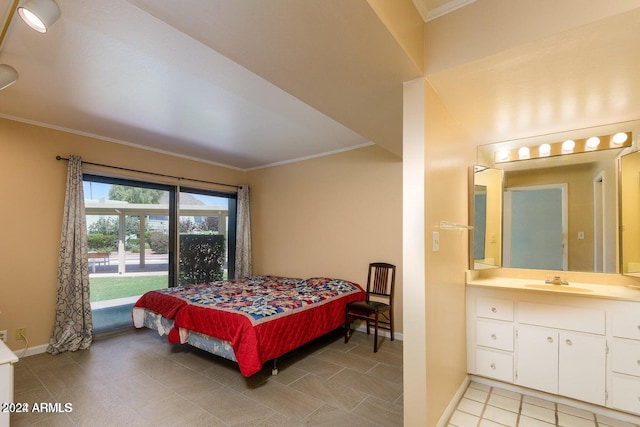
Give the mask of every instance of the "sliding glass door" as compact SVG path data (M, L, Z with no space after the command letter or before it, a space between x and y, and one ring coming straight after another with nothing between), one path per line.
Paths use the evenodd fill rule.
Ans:
M131 307L145 291L190 283L205 282L233 277L233 262L235 251L235 194L217 193L193 189L179 189L173 186L90 175L84 175L84 191L88 241L91 300L95 331L100 332L131 325Z

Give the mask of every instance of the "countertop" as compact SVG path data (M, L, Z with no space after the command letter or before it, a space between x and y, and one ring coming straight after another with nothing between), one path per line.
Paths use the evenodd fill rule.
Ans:
M608 285L584 283L577 283L569 282L569 285L558 285L546 284L544 280L534 280L518 278L498 277L491 278L468 278L466 284L471 287L488 288L500 288L526 291L531 292L560 294L579 297L596 298L619 300L640 302L640 286L624 285Z

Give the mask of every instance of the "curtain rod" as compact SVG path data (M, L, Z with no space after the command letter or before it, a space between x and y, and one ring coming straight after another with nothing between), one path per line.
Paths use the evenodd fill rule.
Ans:
M95 166L104 167L113 169L145 174L150 175L187 181L218 185L222 186L231 187L238 189L242 186L236 185L196 179L187 178L170 175L139 170L115 166L97 163L87 162L83 161L81 163ZM56 160L64 160L68 161L70 159L59 156L56 156Z

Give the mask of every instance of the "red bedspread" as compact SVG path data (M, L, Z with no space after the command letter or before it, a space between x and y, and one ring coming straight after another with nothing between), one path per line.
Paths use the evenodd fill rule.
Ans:
M365 294L360 286L351 282L330 278L295 279L267 276L260 276L252 278L181 287L149 292L141 297L135 306L146 308L175 321L175 327L197 332L231 342L241 373L247 377L261 370L264 362L275 358L335 329L344 323L345 305L353 301L364 300ZM177 334L170 334L170 341L177 342Z

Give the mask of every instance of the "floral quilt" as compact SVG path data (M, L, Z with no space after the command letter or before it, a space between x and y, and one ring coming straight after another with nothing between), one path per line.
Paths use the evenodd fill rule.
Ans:
M175 327L183 331L193 331L229 341L234 350L241 372L246 376L252 375L261 369L264 362L275 358L335 329L343 324L346 303L365 299L365 293L358 284L338 279L326 278L296 279L271 276L258 276L250 278L191 285L148 292L136 303L136 307L144 307L164 316L169 315L175 318ZM179 334L169 334L170 342L179 342Z

